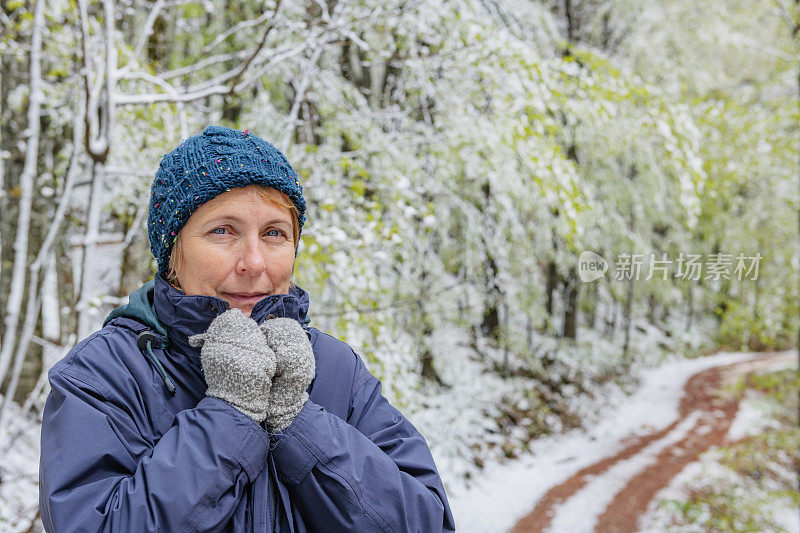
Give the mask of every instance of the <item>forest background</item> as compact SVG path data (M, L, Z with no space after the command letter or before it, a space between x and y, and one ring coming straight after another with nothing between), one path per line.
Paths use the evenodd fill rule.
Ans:
M301 177L309 207L294 280L311 294L311 324L350 343L384 383L384 393L419 426L447 471L468 479L489 459L516 456L537 436L580 424L586 399L606 383L630 382L636 366L652 365L674 354L693 357L719 349L769 350L795 347L798 327L798 153L798 4L784 0L446 0L269 0L4 0L0 14L0 264L0 433L11 443L16 418L39 419L47 392L46 370L154 273L145 226L151 179L162 155L210 123L249 130L280 147ZM589 256L608 270L599 279L584 281Z

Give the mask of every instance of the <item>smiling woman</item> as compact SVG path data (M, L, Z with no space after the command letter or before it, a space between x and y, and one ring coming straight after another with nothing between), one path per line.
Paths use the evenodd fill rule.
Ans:
M49 371L51 390L43 413L40 476L40 515L47 531L450 531L455 527L444 488L424 437L381 393L381 383L348 345L309 326L309 295L291 280L306 209L299 178L282 153L267 142L246 132L211 126L164 156L153 181L148 224L151 250L159 266L155 278L130 295L128 304L111 312L102 329L83 341Z
M249 317L255 304L265 297L274 294L287 294L291 285L295 254L299 236L297 217L298 210L283 192L261 185L250 185L225 192L199 207L176 236L165 279L188 295L210 295L223 299L233 308L238 308Z

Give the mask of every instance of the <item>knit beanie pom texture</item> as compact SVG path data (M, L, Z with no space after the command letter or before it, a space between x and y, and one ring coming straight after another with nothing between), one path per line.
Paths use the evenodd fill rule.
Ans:
M234 188L252 185L264 185L285 193L298 209L298 221L300 233L305 221L306 205L302 194L303 190L296 173L282 153L271 144L249 133L218 126L209 126L201 134L189 138L163 157L152 185L148 219L148 233L152 254L157 259L159 273L165 274L176 235L198 207L222 193Z

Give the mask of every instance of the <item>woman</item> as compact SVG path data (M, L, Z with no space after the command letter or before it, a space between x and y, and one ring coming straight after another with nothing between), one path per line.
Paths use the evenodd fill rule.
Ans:
M245 132L211 126L164 156L153 183L148 223L151 250L158 263L158 274L108 317L103 328L77 345L49 374L52 389L44 411L40 471L40 513L47 531L432 531L455 530L443 486L424 438L381 394L381 384L348 345L307 325L308 295L290 281L306 208L300 183L285 157L270 144Z

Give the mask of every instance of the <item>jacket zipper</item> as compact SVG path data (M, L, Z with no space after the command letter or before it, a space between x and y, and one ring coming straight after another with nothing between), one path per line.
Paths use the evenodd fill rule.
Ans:
M272 502L270 512L271 532L274 533L278 530L276 528L277 516L277 493L276 489L275 484L271 478L273 476L269 476L268 481L270 488L270 495Z

